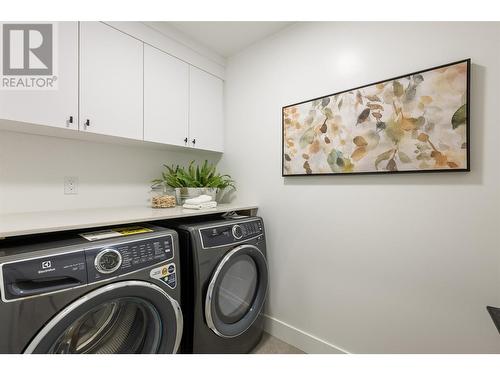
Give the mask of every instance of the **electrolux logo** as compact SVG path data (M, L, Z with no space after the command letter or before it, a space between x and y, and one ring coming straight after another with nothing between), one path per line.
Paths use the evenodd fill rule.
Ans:
M2 34L1 40L2 44L1 52L2 56L1 60L2 64L0 83L0 89L29 90L50 90L57 89L56 61L57 29L56 24L48 23L18 23L4 23L1 28Z
M40 268L37 272L38 274L42 274L55 271L55 269L56 268L52 267L52 263L50 260L46 260L41 262L41 270Z

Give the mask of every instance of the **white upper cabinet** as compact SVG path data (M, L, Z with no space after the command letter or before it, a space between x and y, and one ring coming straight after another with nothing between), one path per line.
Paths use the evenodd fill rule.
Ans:
M190 80L189 136L191 145L196 148L222 152L224 148L224 126L223 103L224 98L223 89L223 80L190 65Z
M60 133L70 137L76 133L59 131L53 128L73 129L84 132L220 152L224 150L224 97L223 80L180 59L162 50L161 45L168 50L169 43L163 44L158 42L157 35L153 38L147 33L139 33L137 38L101 22L53 22L53 74L45 77L57 79L55 86L49 90L31 89L0 89L0 128L47 134ZM21 25L4 37L0 26L0 40L17 41L21 47L15 58L9 57L9 68L22 70L14 73L23 73L24 81L30 77L24 71L34 63L39 70L46 54L37 50L36 44L46 39L43 29L33 33ZM48 126L36 129L23 123ZM23 49L25 40L29 40L29 52ZM2 120L12 120L20 123L12 123ZM0 86L8 76L3 76Z
M80 22L80 130L95 133L135 139L143 139L143 42L134 38L100 22Z
M0 89L0 119L5 119L62 128L78 129L78 22L55 22L53 29L53 44L54 48L53 59L53 73L50 78L56 77L54 89L46 90L32 89L28 88L22 89ZM23 31L17 31L17 36L22 36ZM28 62L23 60L22 63L25 67Z
M148 45L144 45L144 140L149 141L174 145L185 146L188 141L189 92L189 65L184 62Z

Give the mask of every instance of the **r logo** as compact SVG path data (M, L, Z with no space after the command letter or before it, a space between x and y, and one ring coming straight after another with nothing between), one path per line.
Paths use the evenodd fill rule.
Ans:
M20 76L31 75L44 76L53 74L53 24L3 24L3 75L13 75Z

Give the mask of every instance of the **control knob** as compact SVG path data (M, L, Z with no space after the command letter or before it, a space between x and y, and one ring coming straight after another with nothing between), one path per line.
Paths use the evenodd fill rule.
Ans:
M122 258L121 254L117 250L110 248L106 248L99 252L96 257L94 263L96 270L100 273L105 274L109 274L114 272L119 269L122 263Z
M235 239L239 240L240 239L243 237L243 231L240 225L234 225L232 228L232 233Z

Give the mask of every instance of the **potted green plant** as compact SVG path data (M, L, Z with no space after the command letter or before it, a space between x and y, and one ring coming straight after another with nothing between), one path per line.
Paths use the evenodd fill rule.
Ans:
M234 180L228 175L222 175L218 173L214 164L209 164L206 159L203 164L195 166L194 161L190 162L187 168L178 165L174 166L164 165L165 169L162 173L162 177L152 181L154 187L161 187L165 188L169 187L175 189L177 204L183 204L186 199L196 197L203 194L210 195L215 200L217 200L217 192L223 192L228 188L235 189Z

